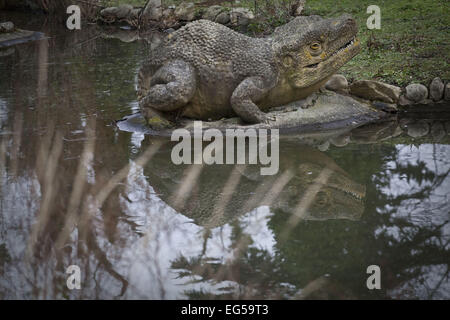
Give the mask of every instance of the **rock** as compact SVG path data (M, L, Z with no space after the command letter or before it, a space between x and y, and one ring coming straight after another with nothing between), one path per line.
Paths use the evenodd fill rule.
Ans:
M230 22L230 13L226 11L223 11L216 17L215 22L226 25L227 24Z
M100 16L104 18L116 18L116 13L118 8L116 7L108 7L106 8L101 10L100 12Z
M444 124L440 122L434 122L431 127L431 134L434 139L439 140L445 137L446 133L444 126Z
M157 7L161 7L162 5L162 4L161 0L149 0L144 9L144 10L150 7L154 7L153 8Z
M445 87L444 94L444 99L448 101L450 100L450 83L447 83Z
M345 76L339 74L335 74L326 82L325 87L326 89L337 92L346 92L348 89L348 82Z
M415 138L423 137L429 133L429 125L426 121L422 120L418 120L420 121L410 123L406 125L407 134L412 137Z
M396 103L399 99L402 90L398 87L391 85L371 80L362 80L354 83L350 86L350 93L356 96L366 99L372 100L376 100L388 103Z
M126 19L133 9L134 8L130 5L122 5L118 7L109 7L104 9L100 11L100 14L103 18L115 20L118 19Z
M406 95L401 95L398 102L399 105L402 106L412 105L413 103L413 102L409 100L404 96Z
M419 84L411 84L406 87L406 95L405 95L407 99L416 103L421 102L427 99L428 94L428 90L425 85Z
M391 104L383 102L375 101L371 104L377 109L386 112L390 113L394 113L398 111L397 105L395 104Z
M440 78L438 77L437 77L433 79L430 85L430 99L431 99L436 102L442 100L444 93L444 84Z
M176 7L175 11L175 15L179 20L188 21L192 21L195 19L196 13L196 8L194 3L190 2L182 2Z
M130 5L126 4L122 5L121 5L117 8L116 15L118 19L123 19L127 18L133 9L134 8Z
M142 17L147 20L152 20L156 21L160 20L163 15L163 9L161 4L161 0L150 0L147 4L142 13Z
M212 5L214 6L209 7L204 13L202 17L204 19L216 22L216 18L225 8L221 6L217 5Z
M385 114L378 111L367 104L356 100L349 96L342 95L332 92L317 94L317 99L312 107L307 109L301 109L301 101L295 101L286 105L279 107L267 113L276 117L276 121L270 124L260 123L251 125L243 123L239 117L229 118L225 118L215 121L203 121L203 131L212 128L217 129L223 132L227 129L259 129L263 128L280 129L280 133L284 131L302 133L318 131L322 132L331 129L336 130L341 127L349 130L380 119L384 118ZM158 115L152 110L153 114L143 114L143 116L153 120L148 124L151 126L155 125L158 129L157 131L152 131L152 135L170 136L175 128L183 128L193 133L195 120L187 118L180 118L174 128L171 123L163 123L158 119ZM347 142L345 138L339 141L335 140L334 143L341 146ZM336 127L336 123L339 123L339 127Z
M0 23L0 33L9 33L14 31L15 30L15 26L14 26L13 22L2 22L4 23Z
M296 0L291 6L290 10L290 14L293 16L300 16L305 6L306 0Z
M255 17L252 11L248 9L244 8L235 8L230 11L230 20L232 25L235 26L247 26Z

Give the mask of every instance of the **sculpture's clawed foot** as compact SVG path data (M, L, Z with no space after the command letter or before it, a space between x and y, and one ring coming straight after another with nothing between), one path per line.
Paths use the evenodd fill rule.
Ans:
M276 121L277 120L276 116L272 115L270 115L266 114L266 116L265 114L262 120L261 118L261 123L264 123L269 125Z

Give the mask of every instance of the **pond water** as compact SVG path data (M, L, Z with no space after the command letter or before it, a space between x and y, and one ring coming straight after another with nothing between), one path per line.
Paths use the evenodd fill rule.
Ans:
M100 34L98 27L85 25L80 33L65 31L62 24L52 24L41 18L1 12L0 20L13 20L20 28L44 32L47 38L0 50L0 299L104 299L245 298L282 299L311 298L336 299L450 299L449 263L450 259L450 109L443 105L426 114L407 114L350 131L283 137L280 142L280 170L275 176L259 176L255 165L174 165L170 158L173 143L166 139L145 135L139 130L128 131L115 124L117 120L138 112L135 89L137 69L159 37L153 34L150 41L133 41L123 33L120 39ZM80 266L82 287L71 291L67 286L67 268L72 265ZM378 265L381 271L381 290L369 290L367 267Z

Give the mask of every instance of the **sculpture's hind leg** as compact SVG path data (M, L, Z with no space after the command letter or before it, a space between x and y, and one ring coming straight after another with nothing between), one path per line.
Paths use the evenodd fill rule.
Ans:
M196 84L195 70L190 64L180 60L171 61L164 65L153 74L150 81L150 87L143 97L139 101L141 111L147 118L151 124L153 117L165 118L164 112L169 112L177 110L187 104L192 98L195 92Z
M256 77L250 77L242 81L233 92L231 99L231 105L236 114L244 121L248 123L264 123L268 124L272 121L276 120L273 115L269 115L261 111L254 101L257 101L273 87L273 84L265 82L262 78Z

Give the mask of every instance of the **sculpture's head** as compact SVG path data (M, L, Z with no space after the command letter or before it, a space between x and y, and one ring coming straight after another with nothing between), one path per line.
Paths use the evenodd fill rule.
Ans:
M364 201L366 194L366 187L352 180L342 169L334 170L331 168L324 168L322 164L306 163L302 163L296 167L296 174L290 182L283 190L279 196L273 207L289 213L297 215L300 219L309 220L321 220L338 219L359 220L363 214L365 206Z
M357 26L355 20L349 15L344 15L338 18L324 19L318 16L304 16L298 17L287 24L276 29L272 36L273 42L273 47L278 61L281 73L287 80L290 85L295 88L306 88L326 79L333 74L343 65L357 54L360 50L360 46L359 41L356 37L357 31Z

